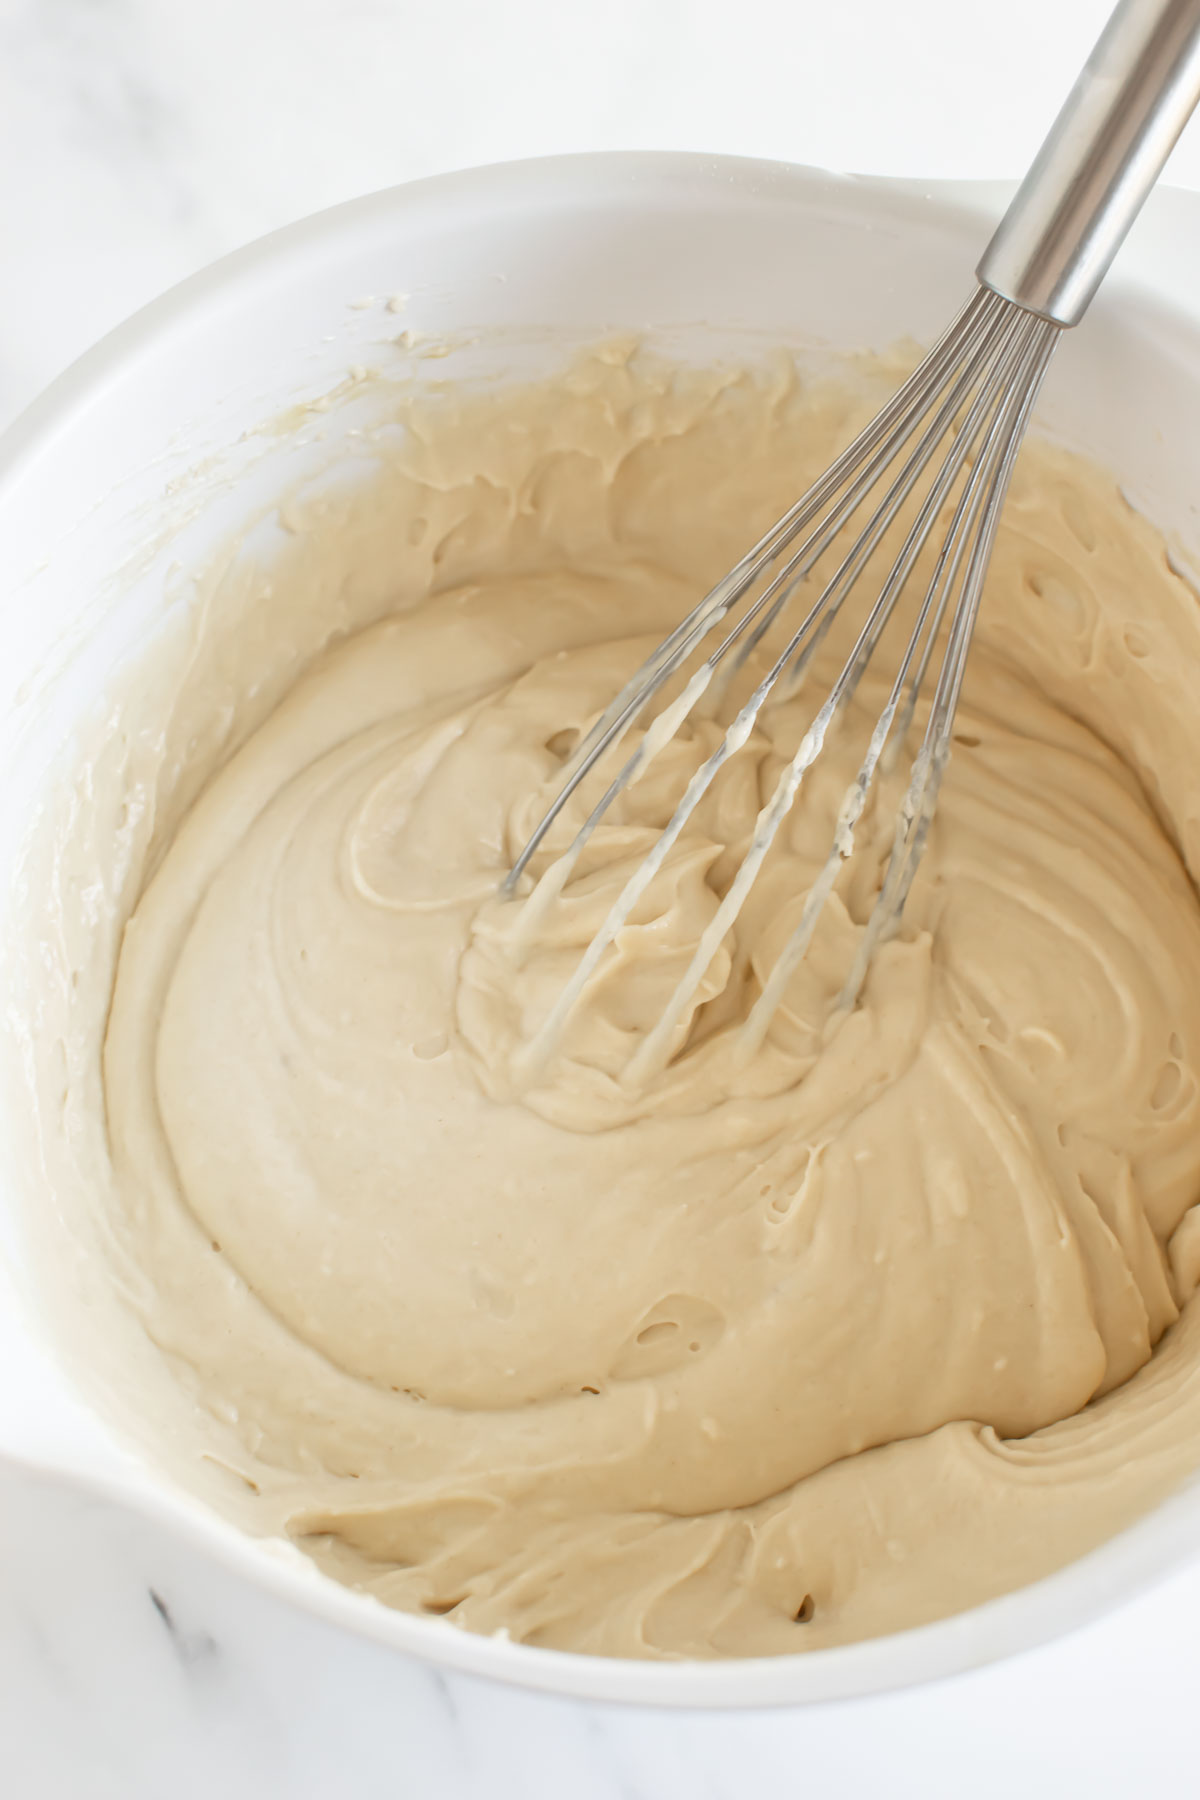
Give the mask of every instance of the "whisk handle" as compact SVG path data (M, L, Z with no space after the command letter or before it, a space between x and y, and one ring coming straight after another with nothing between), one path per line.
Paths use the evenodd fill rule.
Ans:
M1200 97L1200 0L1120 0L983 256L976 273L983 284L1025 308L1070 327L1081 318Z

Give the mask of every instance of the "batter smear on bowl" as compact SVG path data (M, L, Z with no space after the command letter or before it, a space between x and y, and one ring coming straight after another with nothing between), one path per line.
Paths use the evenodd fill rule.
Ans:
M1157 535L1096 468L1042 443L1023 452L991 568L950 770L900 934L876 956L855 1014L831 1031L830 1015L870 912L907 764L885 780L851 863L757 1055L740 1064L730 1047L820 868L862 743L852 728L827 748L658 1076L632 1086L619 1077L706 927L797 731L794 700L765 712L752 743L713 787L571 1018L558 1054L530 1078L520 1053L721 727L698 718L608 815L565 891L530 935L497 889L579 736L645 653L825 463L895 379L883 363L805 379L786 357L750 370L672 368L614 344L537 386L404 397L355 480L293 501L277 542L243 547L211 575L180 717L226 720L202 772L170 726L122 771L126 803L146 816L140 891L125 931L103 1045L111 1257L178 1393L165 1456L182 1475L218 1464L240 1476L237 1517L301 1544L327 1573L397 1606L538 1645L664 1659L785 1653L859 1639L944 1616L1043 1575L1104 1540L1184 1479L1200 1447L1200 1155L1196 1074L1200 1050L1200 815L1194 753L1200 610ZM136 808L191 765L188 805ZM886 659L856 699L858 727L880 711Z

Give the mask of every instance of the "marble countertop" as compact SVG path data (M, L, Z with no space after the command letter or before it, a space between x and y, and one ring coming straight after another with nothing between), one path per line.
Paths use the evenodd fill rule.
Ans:
M340 198L446 168L551 151L623 147L707 148L911 175L1009 176L1020 172L1108 9L1106 0L1007 0L1003 8L945 0L788 1L642 0L223 0L0 0L0 426L101 333L164 288L239 243ZM260 1800L778 1800L797 1795L864 1797L1121 1796L1178 1781L1195 1764L1193 1675L1200 1632L1200 1565L1066 1641L954 1682L864 1702L760 1715L671 1715L543 1698L429 1670L289 1611L138 1518L74 1488L0 1465L0 1792L14 1800ZM1200 189L1200 123L1178 146L1170 178Z

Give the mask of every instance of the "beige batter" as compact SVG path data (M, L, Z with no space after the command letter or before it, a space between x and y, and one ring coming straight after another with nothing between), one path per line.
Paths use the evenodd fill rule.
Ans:
M240 1517L296 1540L330 1573L395 1605L528 1642L624 1656L705 1657L803 1651L933 1619L1048 1573L1132 1519L1200 1461L1200 1317L1189 1301L1200 1265L1200 905L1181 858L1200 859L1198 602L1103 474L1046 447L1026 451L1001 533L940 811L900 937L879 955L855 1016L830 1033L828 1016L873 899L903 772L891 779L760 1054L739 1069L729 1047L825 856L837 804L882 691L869 677L856 723L822 763L704 987L667 1072L632 1089L618 1077L707 924L809 702L779 706L711 793L569 1026L561 1055L523 1086L518 1055L717 731L701 720L616 810L529 944L495 885L553 790L564 754L636 662L840 445L889 372L811 385L784 363L751 374L674 374L616 347L541 388L405 402L365 481L286 517L292 541L270 569L273 633L243 623L197 663L219 708L239 656L287 691L147 856L148 876L124 934L103 1055L114 1236L133 1308L166 1358L179 1396L168 1451L177 1470L219 1462L245 1483ZM392 592L392 613L288 667L290 617L298 644L345 627L356 583Z

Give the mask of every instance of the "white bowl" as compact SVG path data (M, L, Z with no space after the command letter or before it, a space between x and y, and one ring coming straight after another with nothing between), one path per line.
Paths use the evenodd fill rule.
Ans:
M56 755L112 670L162 617L170 563L202 555L306 469L336 453L337 434L361 420L353 390L324 416L324 443L305 433L257 438L256 426L343 383L349 369L401 354L392 341L406 324L462 343L430 372L463 377L546 369L612 328L638 327L678 354L698 356L776 341L855 348L932 335L966 294L998 200L995 192L858 180L774 164L701 156L623 155L554 159L445 176L341 206L266 239L192 279L121 327L52 386L0 443L0 752L0 866L13 869ZM242 1576L348 1628L432 1662L575 1696L676 1705L771 1705L858 1695L955 1672L1048 1639L1090 1618L1200 1549L1200 1487L1193 1487L1096 1552L1045 1581L934 1626L840 1649L756 1661L664 1665L576 1656L476 1637L443 1623L388 1610L323 1578L298 1554L248 1537L142 1465L88 1402L54 1352L26 1220L27 1175L15 1151L24 1121L20 1087L9 1069L0 1097L0 1453L99 1487L183 1533ZM1110 289L1058 360L1041 413L1042 425L1112 466L1139 504L1192 554L1200 550L1200 249L1200 196L1162 195L1134 237ZM14 899L0 893L0 974L10 987ZM411 295L403 314L387 311L382 296Z

